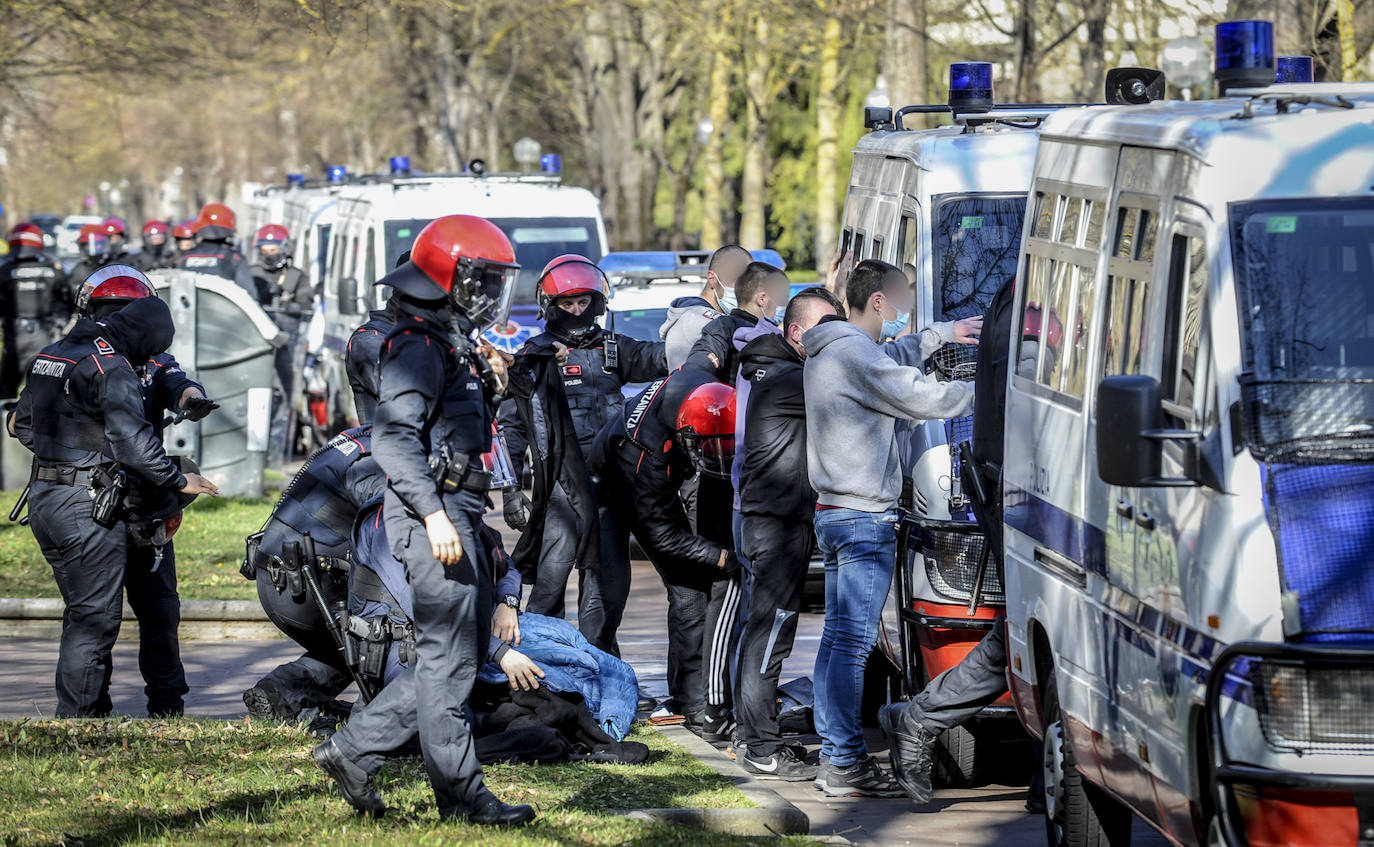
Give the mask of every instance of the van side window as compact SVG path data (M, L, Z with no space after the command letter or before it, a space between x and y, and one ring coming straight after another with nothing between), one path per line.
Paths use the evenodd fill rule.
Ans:
M1106 306L1107 328L1103 335L1103 358L1102 375L1140 374L1144 365L1147 334L1159 331L1149 321L1151 261L1158 227L1158 216L1153 210L1124 202L1118 207L1114 240L1111 245Z
M872 241L872 258L883 259L883 252L884 242L882 238L878 237L874 237Z
M853 231L846 227L842 232L842 236L840 246L840 254L843 255L851 250Z
M1043 192L1035 192L1035 222L1032 233L1033 237L1044 239L1052 239L1053 225L1057 195L1048 195Z
M1203 308L1207 286L1207 257L1203 238L1177 233L1172 238L1170 251L1169 289L1167 297L1162 398L1176 406L1180 415L1190 420L1198 381L1197 367L1203 320Z
M917 266L918 240L917 220L909 214L905 214L902 219L902 225L899 243L899 258L901 263Z
M363 272L363 280L362 291L370 294L371 289L376 279L375 231L370 228L366 236L366 247Z
M864 254L864 235L856 230L853 236L853 254L855 263L867 257Z

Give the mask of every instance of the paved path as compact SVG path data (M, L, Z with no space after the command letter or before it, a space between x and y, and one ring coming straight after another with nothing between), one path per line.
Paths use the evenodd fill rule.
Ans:
M1001 847L1039 846L1045 843L1042 818L1024 813L1025 784L939 791L935 802L919 811L907 800L826 799L809 784L766 783L808 814L814 835L841 835L860 845L985 845ZM231 718L243 717L242 691L277 664L297 656L290 641L226 640L184 642L183 657L192 691L186 706L192 714ZM645 688L654 695L666 695L666 598L655 571L646 563L636 563L632 594L620 641L624 657L635 667ZM54 640L0 638L0 717L50 716L54 710L53 677L58 645ZM111 695L118 713L136 715L144 712L135 641L123 640L117 645ZM784 679L811 675L822 622L820 614L802 615L795 649L784 670ZM1134 840L1135 847L1152 847L1166 843L1141 825ZM870 740L870 747L885 761L886 754L880 735Z

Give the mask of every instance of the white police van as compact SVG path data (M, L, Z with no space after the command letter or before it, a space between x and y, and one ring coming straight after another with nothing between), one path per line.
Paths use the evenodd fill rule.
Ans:
M858 261L874 257L903 268L915 279L916 305L912 329L982 314L993 297L1015 272L1040 123L1053 109L1046 107L993 107L991 66L983 62L952 65L950 105L867 110L864 123L872 130L855 148L843 218L842 247ZM958 445L972 438L972 415L960 419L918 422L903 438L903 467L911 482L900 521L896 596L902 667L908 692L914 694L939 673L958 664L989 630L1004 601L999 569L981 559L984 540L961 485ZM936 782L957 786L974 781L979 770L978 740L1005 736L1004 727L957 727L944 733L936 753ZM971 378L977 347L950 344L936 353L935 367L946 377ZM905 115L954 111L952 125L910 131L902 124ZM1015 718L1006 698L981 713L982 721Z
M1008 642L1012 696L1025 726L1044 741L1049 841L1055 845L1129 844L1132 811L1177 844L1369 845L1374 833L1374 426L1374 85L1278 85L1217 100L1061 111L1042 124L1019 267L1008 396L1003 481Z

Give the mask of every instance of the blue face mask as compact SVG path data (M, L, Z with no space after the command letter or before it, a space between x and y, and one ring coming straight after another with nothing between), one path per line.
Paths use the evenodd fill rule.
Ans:
M735 289L731 288L724 288L722 293L717 297L723 312L728 313L736 309L738 305Z
M786 306L780 306L775 313L772 320L777 325L781 327L783 323L786 310Z
M880 340L884 340L894 338L906 327L909 317L909 312L898 312L897 318L893 320L884 319L882 327Z

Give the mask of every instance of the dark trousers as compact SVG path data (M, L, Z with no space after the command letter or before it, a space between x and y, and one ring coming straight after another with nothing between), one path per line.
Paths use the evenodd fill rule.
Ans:
M111 653L121 624L124 575L128 542L126 526L117 523L111 530L100 527L91 519L93 502L85 486L33 481L29 504L32 531L52 570L65 606L56 675L57 717L106 716L112 711L109 689L112 668Z
M735 711L740 727L740 735L751 755L770 756L784 743L778 725L777 689L784 661L790 654L793 646L804 585L813 546L810 514L796 520L762 515L742 516L741 539L746 560L747 602L739 648Z
M627 522L598 494L599 547L600 559L595 567L586 568L579 572L579 631L597 648L616 656L620 655L616 638L628 600L631 584L631 566L628 547L629 530Z
M317 606L309 594L299 602L293 600L289 591L278 592L271 580L266 568L258 569L256 580L259 600L267 616L280 631L305 650L303 655L274 669L256 684L274 689L296 713L308 708L317 708L330 702L352 683L351 676ZM331 574L323 573L320 580L321 590L328 604L346 600L346 588L341 588Z
M160 562L153 547L137 545L130 540L124 576L124 584L129 604L139 625L139 669L144 680L148 714L153 717L180 715L184 710L183 698L189 691L179 652L178 630L180 619L180 604L177 590L175 552L171 542L163 546Z
M389 490L383 509L393 554L405 564L407 581L413 591L416 663L384 688L372 702L353 711L347 724L333 739L343 754L371 773L377 773L385 754L406 744L418 733L423 757L441 818L471 812L487 794L467 718L467 705L477 671L485 659L493 600L489 569L478 544L476 530L484 508L484 496L466 491L445 497L445 509L458 532L465 555L459 564L447 568L433 558L423 523L407 514L399 499Z
M706 690L706 703L717 712L728 710L733 701L732 674L731 667L736 658L742 597L742 582L740 572L712 581L703 633L703 680Z
M935 677L907 706L906 718L919 723L934 734L965 723L1008 691L1005 633L1005 619L999 616L991 630L959 664Z
M274 351L274 368L278 395L274 398L269 447L271 464L282 461L291 442L293 433L289 432L291 413L296 408L296 388L297 363L300 345L299 336L299 321L278 319L277 325L287 337L287 343Z
M714 582L703 570L652 561L667 591L668 605L667 622L668 634L667 679L669 695L677 701L679 713L696 719L707 710L707 695L703 662L703 651L707 629L707 618Z

